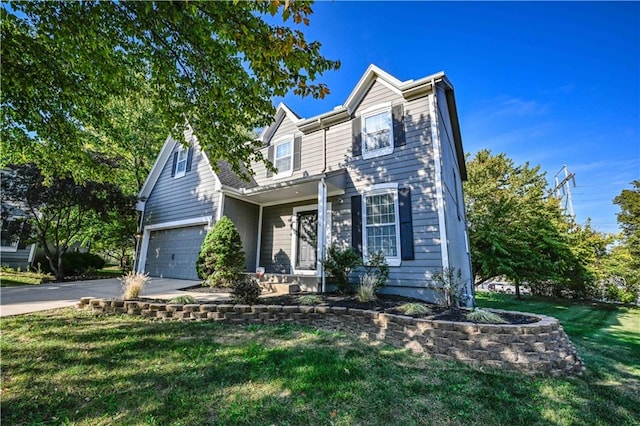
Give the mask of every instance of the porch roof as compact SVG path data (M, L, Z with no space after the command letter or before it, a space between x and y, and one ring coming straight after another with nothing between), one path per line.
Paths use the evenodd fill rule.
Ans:
M343 195L345 192L345 186L346 170L340 170L338 171L319 174L300 178L293 180L278 182L269 185L251 188L245 188L241 189L226 187L222 188L233 192L240 193L249 201L263 205L283 204L283 203L306 199L310 199L318 196L318 184L323 177L327 187L327 196Z

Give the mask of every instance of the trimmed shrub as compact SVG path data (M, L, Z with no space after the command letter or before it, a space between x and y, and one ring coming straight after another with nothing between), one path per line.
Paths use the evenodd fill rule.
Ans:
M261 288L256 280L248 277L246 277L241 280L237 281L232 285L233 289L231 296L233 301L236 303L245 304L255 304L258 300L262 289Z
M222 216L212 229L208 232L202 245L196 265L197 272L200 279L204 280L204 284L214 287L223 287L230 286L239 280L245 264L245 255L242 249L242 241L235 225L228 217Z

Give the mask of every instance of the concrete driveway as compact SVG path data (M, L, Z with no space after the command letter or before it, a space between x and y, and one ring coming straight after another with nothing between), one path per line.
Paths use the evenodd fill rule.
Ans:
M121 282L117 279L102 279L96 280L44 284L40 285L30 285L15 287L0 287L0 317L34 312L72 306L79 302L81 297L109 298L122 297L123 292ZM198 285L198 281L158 278L151 278L142 292L142 296L163 299L169 299L177 295L189 294L200 300L223 300L229 297L228 293L209 294L185 292L178 289Z

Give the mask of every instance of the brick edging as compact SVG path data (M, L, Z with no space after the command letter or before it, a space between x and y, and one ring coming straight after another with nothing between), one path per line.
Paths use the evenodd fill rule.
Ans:
M398 347L407 348L418 353L425 353L442 360L454 360L481 367L483 366L516 370L529 374L581 375L585 368L583 362L557 319L535 314L539 321L535 323L518 325L493 325L422 319L373 311L323 305L318 306L248 305L218 303L214 304L175 304L130 300L118 300L83 297L76 307L106 313L116 313L142 316L147 318L167 320L206 320L237 324L285 324L290 323L310 326L326 330L347 332L370 341L379 341Z

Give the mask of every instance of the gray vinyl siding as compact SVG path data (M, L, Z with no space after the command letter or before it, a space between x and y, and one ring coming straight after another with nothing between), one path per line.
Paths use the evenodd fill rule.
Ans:
M344 196L332 197L332 242L344 245L351 245L351 196L361 194L367 187L382 183L398 183L399 187L409 187L411 191L415 260L402 260L401 266L390 268L389 287L410 287L425 290L433 274L442 268L442 261L435 181L435 168L428 96L407 102L398 94L383 84L375 81L353 113L358 117L362 111L382 103L404 104L406 141L404 146L394 148L393 154L365 160L360 156L352 156L352 122L348 121L303 136L301 170L293 174L292 179L306 175L314 175L327 171L346 169L348 173ZM290 273L291 251L291 218L293 206L314 203L310 202L264 207L263 214L260 266L265 266L267 272ZM282 135L295 133L293 123L285 118L271 140L275 141ZM266 172L256 164L256 181L262 185L273 183L273 178L265 179ZM326 130L326 168L325 170L323 138ZM264 156L268 155L265 147Z
M355 111L355 115L359 115L361 111L368 109L382 103L403 103L403 97L399 94L392 90L384 84L377 80L376 80L367 92L358 106Z
M144 226L175 221L196 217L211 216L216 217L217 205L219 201L219 193L215 190L216 184L215 177L204 154L199 149L194 148L191 170L182 177L176 178L171 176L173 157L178 148L178 143L173 149L145 205L144 218Z
M233 221L237 228L241 238L245 255L245 270L249 272L255 272L259 213L259 206L239 200L233 197L225 196L223 210L223 214Z
M391 267L387 291L399 292L397 287L408 287L425 289L432 279L432 274L441 269L442 264L435 180L435 168L428 97L424 97L404 103L406 145L394 148L394 153L366 160L358 156L349 161L348 168L350 179L344 202L340 206L345 212L335 212L344 221L350 221L351 196L362 193L368 186L383 183L398 183L399 187L407 187L411 188L412 216L414 239L414 260L403 260L400 267ZM401 98L383 85L374 85L368 95L359 106L357 112L383 102L398 102ZM350 242L351 229L341 234L341 238L348 237ZM387 98L382 95L386 90Z
M463 189L458 166L458 161L454 145L450 120L445 93L439 88L437 95L439 130L442 155L442 176L445 201L445 219L447 236L449 267L462 271L462 277L470 287L470 291L473 291L470 263L470 255L468 251L466 220L463 199Z
M15 269L19 268L24 271L28 269L31 265L29 263L29 257L31 250L31 245L29 245L24 249L19 249L15 252L11 251L4 251L0 252L0 262L2 266L7 266Z

